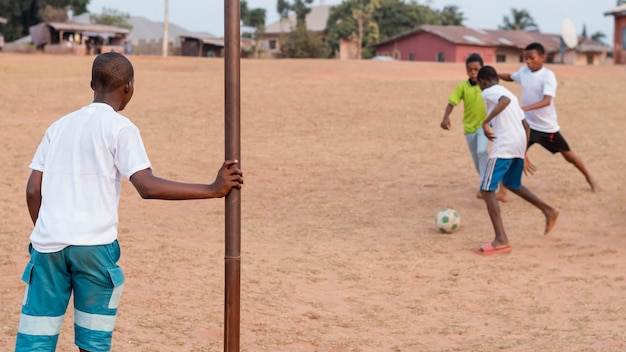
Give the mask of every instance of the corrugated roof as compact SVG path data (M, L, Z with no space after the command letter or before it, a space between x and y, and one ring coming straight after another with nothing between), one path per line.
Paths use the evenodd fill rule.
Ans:
M333 6L325 5L311 7L311 11L307 14L306 18L307 30L315 32L323 32L326 27L326 22L329 16L330 8ZM288 33L296 24L296 16L292 12L287 19L274 22L266 26L265 33L269 34Z
M108 25L96 24L89 24L73 22L47 22L47 26L48 25L56 30L73 31L83 32L104 33L115 33L128 34L130 31L127 29Z
M142 40L161 39L163 36L163 22L155 22L141 16L130 16L126 21L133 27L128 36L128 40ZM212 34L204 32L192 32L170 21L168 24L168 38L178 38L182 36L203 37L214 37ZM83 23L91 23L90 14L86 13L74 17L71 21Z
M461 45L496 46L500 47L504 46L522 49L526 47L529 43L536 42L542 43L547 52L555 52L560 50L561 46L560 35L534 32L507 30L497 30L477 29L461 26L424 25L417 28L404 32L375 44L376 47L406 37L422 32L427 32L442 38L455 44ZM611 49L597 42L590 39L585 39L579 43L578 51L595 51L606 52Z
M615 8L605 12L604 14L605 16L614 15L612 16L618 15L622 15L626 14L626 3L620 5Z

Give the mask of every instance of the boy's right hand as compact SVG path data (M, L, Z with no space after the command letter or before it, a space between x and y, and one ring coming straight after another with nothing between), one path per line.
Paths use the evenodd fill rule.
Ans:
M216 178L212 185L215 191L218 195L218 197L222 197L227 195L233 187L234 188L241 189L244 182L243 176L243 172L237 167L230 167L238 164L238 160L226 160L218 171L217 177Z
M449 130L451 126L451 124L450 120L448 116L445 116L442 121L440 125L442 129L447 130Z

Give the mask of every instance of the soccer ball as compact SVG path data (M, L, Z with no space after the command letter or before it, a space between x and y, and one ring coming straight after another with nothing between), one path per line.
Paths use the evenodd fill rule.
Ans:
M442 233L451 233L458 229L459 225L460 227L461 219L459 213L453 209L449 208L443 208L437 215L435 219L435 223L438 229Z

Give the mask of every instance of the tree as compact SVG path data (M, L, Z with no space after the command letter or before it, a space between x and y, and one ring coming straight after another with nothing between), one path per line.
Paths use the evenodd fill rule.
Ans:
M427 6L421 5L414 1L392 0L379 0L380 7L372 13L371 23L375 23L378 31L377 40L385 39L420 26L424 24L443 24L439 12ZM358 27L353 15L353 8L360 2L350 1L345 1L340 4L331 8L325 31L329 35L326 42L328 54L333 57L339 48L340 39L353 38L358 31ZM363 47L362 57L369 57L373 55L374 49L366 43L362 43ZM365 26L363 39L371 38L374 34L374 26L369 27ZM371 0L365 0L364 4L369 4ZM447 15L452 11L446 10ZM458 15L463 15L453 11Z
M7 41L13 41L29 34L29 27L38 24L43 20L42 16L47 5L57 9L66 9L71 8L76 15L87 12L87 6L90 0L22 0L18 1L14 0L0 0L0 14L9 21L4 26L4 36Z
M591 39L602 44L605 44L603 40L607 37L606 36L603 32L597 31L599 32L596 32L591 35Z
M439 21L441 25L454 25L456 26L463 25L463 21L465 20L463 13L459 12L458 6L454 5L450 5L444 7L439 13Z
M581 34L582 38L586 38L585 39L587 38L587 33L586 24L583 24L583 29Z
M290 12L295 13L296 20L296 24L290 28L290 32L280 39L280 45L281 53L284 57L295 58L314 58L323 56L323 44L320 37L308 31L306 23L306 16L312 10L309 6L315 0L293 0L293 4L287 0L277 0L277 10L281 18L281 33L282 31L282 20L289 17Z
M375 10L381 7L379 0L372 0L366 5L364 5L364 0L351 0L355 5L352 10L352 15L356 22L357 28L356 38L357 40L357 59L361 59L362 55L361 50L364 45L366 46L373 43L379 39L379 29L377 24L372 19ZM369 36L365 37L366 26L368 35Z
M539 29L531 15L525 10L518 10L513 8L511 11L511 18L504 16L503 21L503 25L498 28L506 30L531 31L539 31Z
M282 57L291 58L320 58L324 57L324 47L321 38L317 35L307 30L305 25L291 29L291 31L280 39L280 49Z
M241 0L240 5L240 13L241 21L244 26L250 27L254 29L254 33L252 35L255 40L254 52L255 56L258 55L258 39L264 32L265 28L265 24L266 10L263 8L259 8L249 9L248 5L246 0ZM246 32L242 36L248 35Z
M125 13L118 10L104 7L100 15L96 15L94 14L90 15L90 20L94 23L114 26L131 30L133 26L126 21L131 17L128 13Z

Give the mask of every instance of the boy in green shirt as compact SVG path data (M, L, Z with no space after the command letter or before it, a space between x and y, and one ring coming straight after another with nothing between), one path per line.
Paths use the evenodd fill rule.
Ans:
M466 60L466 71L469 79L459 84L451 94L448 101L441 124L441 128L447 130L451 129L451 122L449 117L455 107L463 100L464 106L464 115L462 121L466 140L475 167L481 179L485 172L488 160L488 149L489 141L485 135L482 128L482 122L487 115L484 101L481 96L482 92L477 82L477 77L478 71L483 67L483 61L479 54L471 54ZM498 201L506 202L507 197L505 187L499 187L497 194ZM483 198L479 190L476 197Z

